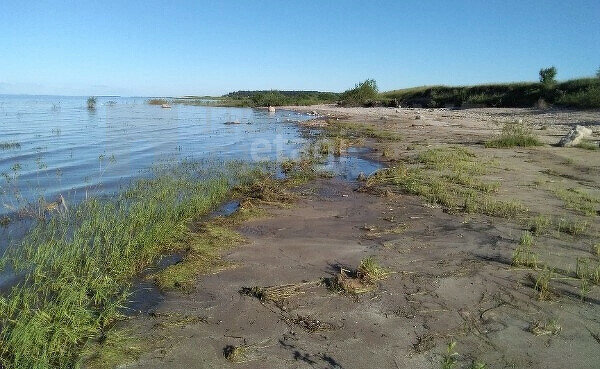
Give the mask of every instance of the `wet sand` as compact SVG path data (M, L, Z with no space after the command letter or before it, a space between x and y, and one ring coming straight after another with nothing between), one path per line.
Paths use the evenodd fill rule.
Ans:
M406 138L397 142L364 141L364 145L374 150L369 156L390 166L422 149L453 144L467 147L481 157L494 160L489 176L502 184L496 196L501 199L517 199L535 214L558 214L588 222L587 234L575 236L553 232L536 237L535 249L542 262L564 271L550 281L554 294L550 301L539 301L533 280L541 271L511 266L512 255L527 225L512 219L451 212L415 196L396 194L379 195L357 191L361 183L322 178L294 190L301 198L292 208L266 207L270 216L249 220L237 228L248 240L223 257L235 267L199 278L192 293L169 292L152 313L134 316L122 325L144 339L142 354L126 368L367 368L438 368L449 341L456 341L457 367L468 368L475 361L486 363L488 368L598 368L600 364L600 287L594 285L582 300L574 274L578 257L599 261L592 248L599 241L599 215L584 216L567 207L548 190L548 186L578 187L600 196L600 151L545 146L532 148L486 149L481 143L498 133L503 122L522 119L531 126L544 143L553 144L576 122L593 128L596 142L600 133L600 112L545 112L521 109L479 109L452 111L423 109L351 108L320 106L294 109L364 123L402 134ZM377 282L377 289L354 296L330 291L320 280L336 275L342 269L352 270L367 256L373 256L392 272L387 279ZM244 287L289 285L298 285L294 295L277 304L239 293ZM243 363L231 363L223 355L228 347L244 347Z

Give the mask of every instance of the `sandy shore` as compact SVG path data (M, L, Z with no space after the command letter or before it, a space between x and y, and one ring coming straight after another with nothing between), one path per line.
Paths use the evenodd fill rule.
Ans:
M170 292L153 313L135 316L124 325L144 339L143 350L127 368L369 368L439 368L449 342L455 342L457 367L466 368L476 362L485 363L487 368L598 368L600 364L600 288L592 286L582 299L576 274L577 258L589 260L590 265L600 265L593 247L599 242L599 214L583 215L557 198L555 188L576 188L600 199L600 151L545 146L532 148L486 149L481 143L499 133L504 122L522 120L547 144L556 143L572 124L583 124L592 128L597 141L600 130L600 112L537 111L525 109L478 109L453 111L437 109L341 108L334 106L312 106L293 109L361 123L402 134L402 141L385 142L367 138L362 144L373 149L370 157L392 167L430 148L460 145L490 163L488 178L499 183L496 198L522 202L530 214L549 214L588 223L585 233L574 235L552 230L535 237L533 248L540 259L539 268L512 267L513 254L529 224L515 219L451 211L415 196L398 193L374 194L357 190L362 184L322 178L294 190L300 199L292 208L266 207L269 216L248 220L237 228L247 239L246 244L228 252L224 259L237 267L199 278L192 293ZM343 293L334 293L319 281L336 275L341 269L352 270L366 257L373 256L392 273L371 290L354 296ZM291 285L299 286L293 295L281 302L263 301L239 292L245 287ZM550 279L551 299L539 300L535 281L543 272L543 266L551 266L556 271ZM242 363L231 363L223 353L235 347L243 349ZM172 317L182 317L175 324Z

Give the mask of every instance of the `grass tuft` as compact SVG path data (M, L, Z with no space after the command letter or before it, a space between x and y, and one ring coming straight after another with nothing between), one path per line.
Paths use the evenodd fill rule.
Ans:
M360 264L356 270L348 270L341 268L339 273L325 281L329 288L334 291L344 292L353 295L359 294L374 290L377 287L376 282L387 278L391 272L386 268L382 267L373 257L368 257L361 260Z
M541 301L550 300L554 294L551 289L550 282L554 276L554 272L552 269L545 267L538 275L535 281L535 285L534 287L537 292L538 290L538 299Z
M591 151L600 149L600 147L598 144L598 143L588 140L582 140L579 144L575 145L575 147L587 150L591 150Z
M533 238L529 232L524 232L520 240L519 246L515 250L512 257L512 265L518 267L537 268L537 264L538 262L537 257L531 249L533 242Z
M530 129L523 123L517 122L507 123L503 127L501 135L495 139L485 142L485 148L503 148L522 147L541 146L542 144L532 133Z
M600 210L600 198L592 195L579 188L572 188L554 187L549 189L555 196L564 202L566 207L579 212L587 216L592 216L597 215Z

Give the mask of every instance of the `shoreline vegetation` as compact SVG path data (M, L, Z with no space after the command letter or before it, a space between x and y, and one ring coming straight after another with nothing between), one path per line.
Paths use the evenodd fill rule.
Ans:
M24 278L6 294L0 297L0 368L67 368L76 366L80 352L88 340L102 341L113 324L121 318L129 296L132 279L166 253L180 251L187 254L184 262L167 268L154 277L160 287L185 287L183 279L190 283L198 272L197 268L202 264L205 269L213 266L216 251L227 235L229 245L240 239L217 223L196 231L190 224L233 197L247 197L265 195L267 188L272 192L281 191L270 173L267 163L252 165L234 161L221 167L207 168L200 163L187 162L176 166L157 167L152 178L139 180L113 198L92 198L79 204L69 212L36 222L21 242L10 247L0 260L3 271L10 270ZM287 177L298 179L309 174L309 167L304 167L305 171L293 170Z
M363 213L371 202L385 206L386 212L377 206L371 217L352 218L328 202L343 202L338 193L321 202L304 190L284 192L271 180L256 182L237 189L244 201L240 212L200 224L201 236L190 240L187 260L154 277L161 288L200 296L215 295L212 307L233 303L232 292L251 297L276 312L274 320L256 323L265 313L261 309L243 312L248 324L213 311L210 317L191 315L173 308L178 297L165 304L161 317L151 316L150 322L163 328L139 331L124 339L117 329L87 353L93 368L106 368L129 362L135 367L160 367L174 361L182 364L178 352L166 358L149 358L148 353L171 344L196 347L209 339L213 352L197 355L216 367L226 360L235 363L262 359L272 367L289 357L285 347L262 345L293 327L301 327L294 336L295 345L307 347L316 331L328 331L328 339L339 347L327 349L327 358L354 363L346 354L350 331L335 324L350 317L366 325L374 336L366 332L351 340L379 352L368 357L383 362L390 346L371 338L398 331L408 335L411 327L427 324L398 350L404 354L432 360L442 355L442 362L458 367L495 367L512 366L547 367L530 363L538 358L530 352L562 349L561 325L569 341L577 333L577 349L596 350L597 339L576 328L595 314L600 282L600 246L598 239L599 193L589 186L588 176L594 176L588 150L553 148L546 143L555 130L508 119L503 126L492 118L482 125L478 116L469 120L457 113L466 125L457 130L438 124L437 112L424 112L417 118L407 109L383 120L380 116L365 117L363 109L350 109L346 117L321 120L314 144L306 149L314 155L340 155L348 146L359 145L373 148L373 158L388 165L357 182L358 190L347 196L372 196L357 205ZM214 244L231 245L243 243L246 236L252 241L246 254L266 251L294 259L294 247L285 250L286 241L302 246L300 256L308 258L291 267L282 261L259 257L237 268L234 279L224 270L217 281L208 276L197 282L195 269L227 269L227 262L213 257ZM251 231L242 235L235 230L243 222L270 211L257 204L288 206L306 195L315 213L283 216L243 227L257 227L269 235L265 239ZM486 312L501 307L511 319L501 331L510 336L478 333L495 326L497 319L476 321L481 330L465 332L463 319L451 319L457 311ZM317 252L309 253L310 240L297 238L303 223L312 224L311 237L326 237L337 251L321 256L329 245L319 244ZM336 275L325 277L322 268L331 260L345 259L355 241L359 264L343 264ZM511 304L483 299L473 300L473 288L492 297L510 289ZM283 162L281 168L295 185L292 172L306 173L307 162ZM484 140L469 142L461 131L475 127L487 130ZM505 352L527 338L533 347L506 359ZM556 342L550 347L534 337L551 335ZM148 332L162 336L169 343L153 344ZM347 229L342 235L331 235L331 224ZM463 282L465 292L442 287ZM146 318L142 317L125 327L140 328ZM311 214L325 224L322 229L309 221ZM180 342L180 328L185 326L190 337ZM266 284L239 288L257 278ZM375 298L382 305L365 313ZM243 299L232 311L237 317L240 305L252 303ZM265 271L249 270L258 260ZM314 268L300 274L289 269L310 267ZM423 131L427 125L436 129L424 138ZM445 355L439 346L452 340ZM303 348L316 362L321 359L307 348ZM352 304L340 303L340 299L352 296ZM223 353L215 352L214 344L223 344ZM386 301L392 290L401 297ZM363 232L356 240L350 234L358 229ZM197 328L192 319L206 319ZM562 149L566 156L548 155ZM462 354L453 350L459 340ZM314 174L298 177L302 180L314 178ZM411 300L411 307L404 306L404 298ZM269 248L255 249L263 241ZM284 321L281 330L271 328ZM490 345L481 347L483 336ZM337 246L340 238L348 248ZM289 227L287 236L278 236ZM317 300L320 309L311 309ZM377 293L381 282L384 293ZM373 261L385 260L385 266Z
M292 106L305 106L323 104L337 104L341 106L354 106L375 107L379 106L425 108L479 108L486 107L509 108L534 108L543 109L553 106L563 108L586 109L600 108L600 78L581 78L561 82L551 81L486 84L469 86L426 86L379 92L376 81L369 79L342 93L332 92L267 90L255 91L236 91L217 97L197 97L189 96L171 99L172 103L195 105L237 107ZM164 99L151 99L148 103L158 105L168 101Z
M114 325L124 317L133 280L146 268L153 265L162 255L181 253L184 259L149 276L161 290L189 290L199 274L220 268L219 255L222 250L240 243L244 239L229 226L254 215L256 204L287 204L295 198L284 188L304 183L322 174L312 169L317 157L313 146L309 145L307 155L297 161L290 160L277 164L269 162L254 163L230 162L219 165L202 162L184 162L180 164L165 164L155 167L151 178L138 180L112 198L91 198L77 205L66 213L38 220L20 242L11 245L0 259L0 269L22 276L19 282L0 298L0 368L64 368L79 367L86 358L88 343L104 341ZM221 205L234 199L240 201L240 208L234 215L198 222ZM286 178L276 179L272 173L280 166Z

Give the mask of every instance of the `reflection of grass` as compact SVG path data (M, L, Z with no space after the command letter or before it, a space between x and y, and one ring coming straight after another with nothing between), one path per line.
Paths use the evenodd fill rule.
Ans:
M196 176L196 168L192 165L185 165L173 169L163 170L154 178L141 180L114 198L88 200L73 208L69 212L36 223L18 247L12 247L1 260L4 266L12 265L17 272L25 274L25 280L0 299L0 362L2 367L71 367L77 357L78 350L87 340L108 329L119 316L119 309L126 301L131 277L150 264L162 253L173 249L189 233L188 224L190 220L209 211L226 198L233 182L251 182L255 174L242 167L209 174L203 180Z

